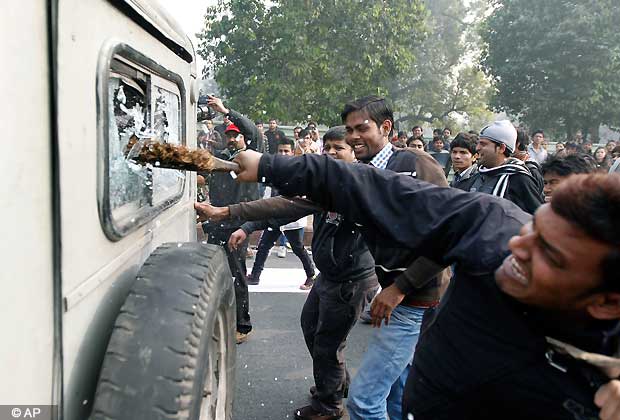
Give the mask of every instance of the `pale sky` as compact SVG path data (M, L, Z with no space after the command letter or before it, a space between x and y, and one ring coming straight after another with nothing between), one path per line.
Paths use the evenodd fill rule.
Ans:
M159 0L162 6L169 11L187 33L193 44L196 50L198 46L198 42L194 34L202 29L204 22L204 17L207 7L217 4L217 0ZM198 73L200 76L203 65L203 59L199 56L197 58L197 67Z

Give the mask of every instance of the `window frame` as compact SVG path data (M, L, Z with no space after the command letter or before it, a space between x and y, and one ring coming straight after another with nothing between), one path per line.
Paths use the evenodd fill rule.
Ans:
M100 223L107 238L112 241L118 241L138 229L181 200L185 192L187 179L184 179L179 192L155 206L151 205L141 207L128 222L121 223L113 218L110 202L109 168L109 122L108 115L109 109L108 88L110 80L110 72L112 60L118 55L130 63L139 70L161 78L175 85L179 91L180 111L180 144L186 145L187 118L186 93L185 86L181 76L167 69L130 46L126 43L110 40L103 46L99 56L96 85L97 105L96 111L97 119L97 198ZM149 106L147 113L149 117L149 124L151 119L152 85L167 88L156 83L151 78L147 90Z

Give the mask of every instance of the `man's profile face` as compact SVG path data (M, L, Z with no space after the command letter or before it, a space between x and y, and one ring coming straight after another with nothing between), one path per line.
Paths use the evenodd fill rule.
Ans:
M614 148L616 147L616 143L612 141L609 141L605 146L608 152L611 153Z
M326 140L323 146L323 153L335 159L342 160L346 162L350 163L355 161L355 155L352 148L348 144L345 139L339 140L329 139L331 140Z
M544 188L543 190L545 202L551 202L553 193L556 188L568 177L562 176L552 172L548 172L543 175L544 183Z
M550 204L545 204L537 210L532 221L522 227L519 235L512 238L508 244L511 254L495 272L495 282L503 292L526 304L549 309L577 312L583 312L602 295L591 292L602 283L601 261L612 251L612 246L598 241L586 235L583 231L554 212Z
M462 172L472 166L475 161L475 157L468 149L461 147L452 147L451 152L451 157L452 165L456 172Z
M293 155L293 150L290 144L282 145L284 144L278 144L277 151L278 154L282 155L289 156Z
M415 127L412 131L412 135L417 138L422 136L422 129L419 127Z
M488 168L492 168L498 166L503 159L503 155L501 151L501 147L498 147L498 144L486 138L480 138L476 149L478 153L478 158L480 165Z
M347 115L345 123L347 135L346 136L347 143L352 147L357 159L361 161L368 162L389 143L388 136L392 126L391 121L387 120L383 123L386 126L387 130L370 119L366 112L360 111L356 111Z
M294 132L293 130L295 140L299 139L299 134L301 131L301 129L297 128L295 130L294 128Z

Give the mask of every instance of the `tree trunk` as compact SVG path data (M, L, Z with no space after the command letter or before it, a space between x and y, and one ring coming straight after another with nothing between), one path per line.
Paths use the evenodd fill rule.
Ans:
M591 139L592 143L598 143L600 140L600 124L598 123L594 124L594 125L591 130L592 135Z

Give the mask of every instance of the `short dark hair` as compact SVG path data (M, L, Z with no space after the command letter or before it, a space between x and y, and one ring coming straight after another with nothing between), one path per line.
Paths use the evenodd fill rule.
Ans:
M344 124L348 115L359 110L365 112L371 120L373 120L379 128L385 120L389 120L392 124L393 128L394 120L393 112L386 99L378 96L368 96L346 103L342 112L341 113L341 119ZM391 132L387 134L391 135Z
M277 123L278 123L278 120L275 118L271 118L267 121L269 122L273 121Z
M294 150L295 146L295 141L292 139L288 137L283 137L279 139L277 144L278 146L282 145L283 146L287 145L291 147L291 150Z
M539 129L532 132L532 137L536 135L536 134L540 134L544 136L544 131L541 129Z
M466 149L473 155L477 153L476 149L478 141L478 136L463 132L459 132L450 144L450 150L456 147L458 147Z
M423 130L421 126L416 125L416 126L413 127L411 131L415 130L416 128L420 128L418 129Z
M298 137L302 138L306 136L306 135L310 135L310 131L307 129L303 129L298 133Z
M401 137L407 137L407 135L405 131L399 131L398 134L399 139Z
M418 140L422 142L424 149L426 149L426 143L422 138L418 137L410 136L407 141L406 143L407 147L410 147L410 145L414 140Z
M446 127L442 130L444 131L448 130L451 134L452 132L452 130L448 127Z
M295 126L293 130L297 130L297 129L301 130L304 128L300 126Z
M613 246L615 249L603 259L601 266L603 281L598 289L602 291L620 291L620 281L617 268L620 263L620 223L617 223L617 216L620 212L620 174L581 174L571 176L570 182L563 182L554 192L551 206L554 212L569 222L575 225L593 239Z
M443 130L439 128L435 128L433 131L433 136L437 135L442 136L443 134Z
M316 122L311 120L311 122L310 120L307 124L307 128L308 128L312 125L313 126L316 128L317 127L317 123Z
M330 128L323 136L323 140L324 142L332 140L344 140L346 136L346 130L345 126L341 125L337 126L335 126Z
M263 121L261 120L257 120L253 123L255 123L255 125L260 125L258 124L263 125L264 125Z
M597 170L596 164L591 156L583 154L575 154L564 157L551 156L543 163L541 167L543 175L549 173L553 173L563 177L574 174L583 174L592 173Z

